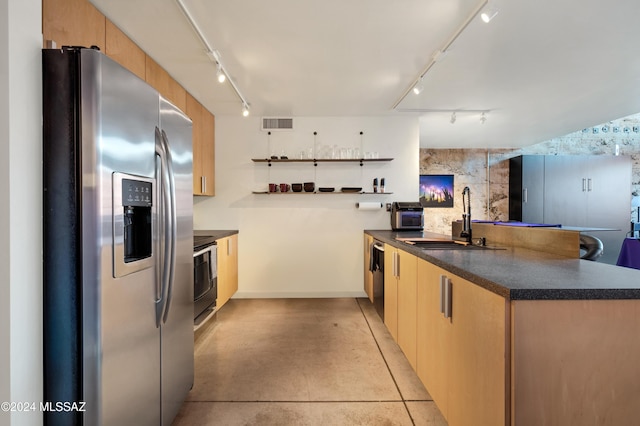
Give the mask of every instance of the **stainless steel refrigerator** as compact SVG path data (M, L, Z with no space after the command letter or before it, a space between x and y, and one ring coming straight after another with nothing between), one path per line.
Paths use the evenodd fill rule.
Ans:
M44 273L43 282L44 304L44 400L51 409L43 413L45 425L169 425L179 410L193 382L192 158L191 120L149 85L95 49L64 48L43 50L43 99Z

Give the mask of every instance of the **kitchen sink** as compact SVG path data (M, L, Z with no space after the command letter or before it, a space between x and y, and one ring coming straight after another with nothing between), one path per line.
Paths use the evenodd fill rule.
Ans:
M408 244L410 244L420 248L423 250L477 250L477 249L481 250L487 247L473 245L469 244L458 243L452 240L453 241L428 241L430 242L420 241Z
M429 250L490 250L503 249L501 248L484 246L474 245L454 240L426 239L416 238L418 239L405 239L399 240L405 243L419 248L426 251Z

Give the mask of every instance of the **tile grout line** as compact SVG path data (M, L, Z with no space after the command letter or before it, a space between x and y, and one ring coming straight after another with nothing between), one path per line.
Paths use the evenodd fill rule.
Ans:
M401 390L400 389L395 377L388 363L372 329L367 317L364 313L363 309L358 298L354 298L356 302L373 338L386 366L400 396L403 404L408 415L411 420L413 426L415 426L415 422L407 405L407 403Z

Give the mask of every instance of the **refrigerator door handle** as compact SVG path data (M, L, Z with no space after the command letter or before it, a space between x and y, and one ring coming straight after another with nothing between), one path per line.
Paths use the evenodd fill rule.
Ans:
M175 278L176 250L177 230L177 212L176 203L175 176L173 166L173 162L168 137L163 129L161 132L161 140L164 147L166 170L165 174L169 184L167 188L168 192L169 221L169 245L170 247L168 259L169 267L169 275L167 281L168 286L163 318L163 323L167 322L172 299L172 295Z
M158 196L159 200L158 217L159 261L159 283L157 284L158 298L156 302L156 326L160 327L167 302L169 285L168 281L170 274L170 265L168 252L170 252L170 228L171 224L170 215L171 211L168 191L170 184L168 177L166 155L160 131L156 126L155 133L155 152L158 160L156 170L156 181L158 185Z

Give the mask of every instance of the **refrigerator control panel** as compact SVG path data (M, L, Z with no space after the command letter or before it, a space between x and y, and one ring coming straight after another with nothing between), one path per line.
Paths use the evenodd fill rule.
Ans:
M152 207L152 183L150 182L122 178L122 191L123 197L122 201L124 206L141 207Z
M155 179L115 172L112 181L113 195L112 221L113 227L113 274L114 278L125 276L154 266L153 245L154 240L153 235L155 218L153 207L155 203Z

